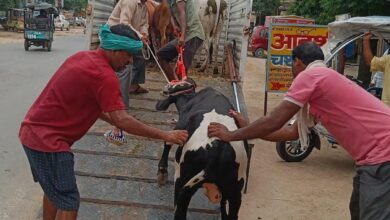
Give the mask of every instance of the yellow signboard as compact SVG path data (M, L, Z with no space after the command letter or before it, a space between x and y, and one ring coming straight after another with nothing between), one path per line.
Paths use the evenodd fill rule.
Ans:
M290 86L293 78L291 69L292 65L292 57L291 59L292 50L297 46L307 41L312 41L316 43L320 46L324 45L327 41L328 35L328 30L327 26L311 25L277 25L270 25L270 32L267 63L267 80L266 91L271 92L286 92Z

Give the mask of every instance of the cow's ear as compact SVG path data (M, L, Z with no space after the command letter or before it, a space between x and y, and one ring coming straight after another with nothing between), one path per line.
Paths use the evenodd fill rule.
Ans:
M175 97L171 96L169 96L169 97L163 100L158 101L156 105L156 110L158 111L162 111L167 110L169 106L173 103L174 103L175 99Z

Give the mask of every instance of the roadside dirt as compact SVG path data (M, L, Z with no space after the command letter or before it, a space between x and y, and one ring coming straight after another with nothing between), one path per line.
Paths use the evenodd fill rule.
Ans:
M332 220L349 219L349 201L352 188L352 178L354 174L354 162L341 147L333 148L323 139L321 151L315 150L305 161L298 163L287 163L282 161L277 154L274 143L260 140L253 140L254 145L249 178L248 193L243 197L239 218L243 220ZM252 58L248 56L244 86L244 94L250 121L254 121L263 115L265 71L265 59ZM268 113L284 98L282 94L269 94L268 107Z
M24 36L23 32L15 32L5 31L0 25L0 44L10 43L14 43L23 42L24 40ZM83 35L84 33L83 34L84 29L80 27L71 28L73 27L71 27L69 31L64 31L56 30L54 33L54 39L57 37L64 36L79 35Z

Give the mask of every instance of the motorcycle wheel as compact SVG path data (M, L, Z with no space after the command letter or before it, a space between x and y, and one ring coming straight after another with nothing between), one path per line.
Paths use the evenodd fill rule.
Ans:
M276 143L276 149L278 154L281 158L282 159L287 162L300 162L302 161L310 155L312 151L316 144L319 144L319 137L313 130L309 136L310 140L309 145L307 148L302 150L301 147L300 140L298 139L293 141L279 142Z

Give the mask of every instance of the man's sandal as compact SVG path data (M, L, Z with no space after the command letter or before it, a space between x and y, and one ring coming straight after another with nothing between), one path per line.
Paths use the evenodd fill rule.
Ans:
M111 130L110 130L106 132L105 131L104 136L106 140L107 141L118 146L120 146L127 142L126 141L125 135L124 135L122 130L119 131L118 135L115 135L113 131Z

